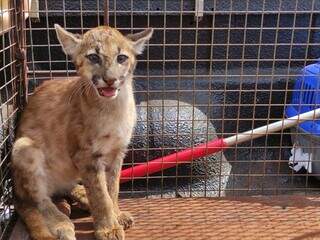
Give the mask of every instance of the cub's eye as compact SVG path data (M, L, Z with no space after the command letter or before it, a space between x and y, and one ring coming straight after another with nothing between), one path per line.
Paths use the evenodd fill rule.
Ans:
M128 58L128 56L121 54L117 56L117 62L120 64L124 63Z
M101 64L101 60L99 56L99 55L92 53L94 54L90 54L86 56L90 61L91 63L96 64Z

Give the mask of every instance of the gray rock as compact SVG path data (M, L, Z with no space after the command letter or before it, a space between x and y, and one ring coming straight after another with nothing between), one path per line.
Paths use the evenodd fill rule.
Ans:
M152 100L147 102L142 102L137 106L138 116L137 124L132 142L132 146L133 150L129 151L128 156L125 161L125 165L130 165L163 156L216 138L216 132L214 127L203 112L189 104L184 102L171 100ZM166 170L143 179L128 183L123 186L123 190L131 193L136 192L149 196L154 195L187 197L192 196L219 196L223 195L231 169L231 165L226 160L222 152L213 155L201 158L189 163L182 164L174 168Z

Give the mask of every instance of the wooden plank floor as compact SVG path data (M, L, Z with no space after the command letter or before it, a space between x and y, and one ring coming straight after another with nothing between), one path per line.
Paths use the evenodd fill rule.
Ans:
M185 198L175 199L131 199L121 200L121 205L122 209L130 211L135 217L135 226L126 232L126 240L163 240L175 239L184 240L207 240L212 239L231 240L286 239L295 240L316 239L320 239L320 197L288 196L278 196L276 197L246 197L211 199L206 198L190 199ZM92 220L89 214L76 208L73 208L72 218L76 226L77 239L82 240L89 240L94 239L93 233ZM19 232L23 234L23 227L20 222L15 228L15 232ZM14 240L26 240L20 235L14 235Z

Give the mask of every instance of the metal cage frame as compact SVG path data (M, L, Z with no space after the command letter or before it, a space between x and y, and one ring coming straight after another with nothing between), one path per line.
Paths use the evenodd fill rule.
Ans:
M28 95L42 82L54 78L63 78L75 75L75 71L70 59L63 54L55 36L53 24L57 22L66 29L80 34L97 25L108 24L126 33L132 33L147 27L154 27L154 36L147 46L144 54L138 58L138 64L135 80L135 92L139 113L138 124L124 166L125 168L135 166L152 159L205 142L216 137L227 137L285 118L284 109L290 102L295 79L300 76L300 68L316 61L320 53L320 3L316 0L305 1L301 0L248 0L244 1L230 0L163 1L137 0L113 1L91 0L46 0L39 2L38 9L24 1L12 1L16 5L8 10L16 17L12 26L1 33L13 35L15 40L5 47L0 52L11 51L11 64L0 66L0 72L10 68L13 74L0 89L15 81L14 95L1 103L0 110L10 101L14 101L10 119L14 119L12 129L0 146L7 152L1 157L0 187L4 188L3 175L7 176L11 143L14 136L15 120ZM225 151L171 169L130 181L121 186L121 196L125 198L132 197L161 198L168 197L213 197L252 195L311 194L320 190L317 178L320 174L301 171L297 173L288 167L288 161L293 144L292 139L305 135L295 128L266 135L259 139L236 145ZM0 204L0 214L12 208L8 204L3 210ZM11 192L4 195L6 199L11 197Z
M13 222L14 212L12 200L12 181L10 177L10 157L15 134L15 131L20 111L24 103L24 87L23 79L25 79L24 74L26 73L25 56L23 51L20 47L22 46L21 41L24 41L23 34L23 26L18 22L22 23L23 9L20 1L1 1L0 8L1 12L0 19L0 39L1 43L0 52L0 79L1 83L0 90L1 97L0 110L1 127L0 128L1 133L0 135L1 139L0 150L1 155L0 168L0 239L6 239L8 233Z

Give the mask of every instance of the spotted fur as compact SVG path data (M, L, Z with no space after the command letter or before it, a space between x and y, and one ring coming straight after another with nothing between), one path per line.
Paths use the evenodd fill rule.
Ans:
M131 137L136 117L135 105L132 87L133 72L136 64L136 55L141 53L145 42L150 39L153 31L149 29L135 35L124 36L114 28L106 27L97 27L87 32L82 36L75 35L63 29L59 25L55 25L58 38L64 50L72 59L76 67L79 77L62 80L53 80L43 83L30 98L29 102L22 116L12 154L12 169L15 186L15 203L17 211L26 224L31 236L35 240L54 239L75 240L74 226L68 217L61 213L53 203L51 197L57 194L71 191L73 197L90 209L94 220L95 234L98 240L124 239L124 229L132 226L132 218L130 214L121 212L118 206L119 177L123 159ZM79 181L84 185L78 185Z

